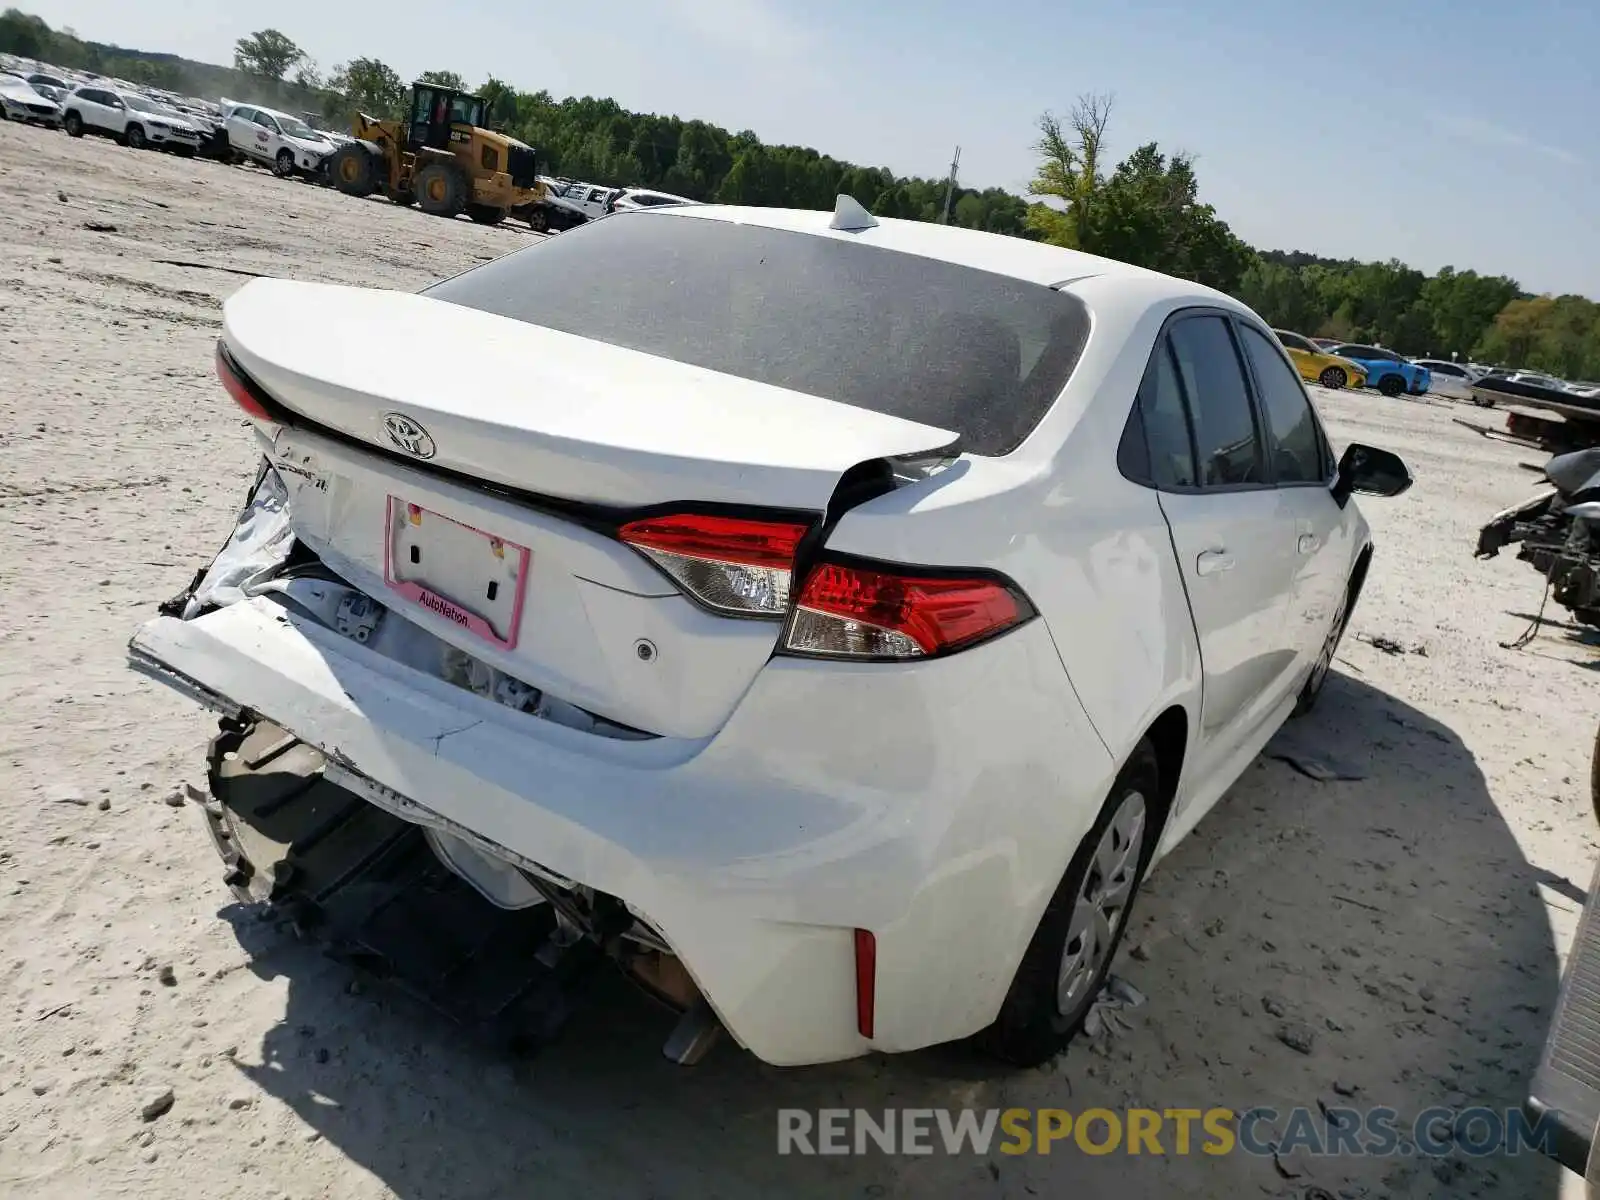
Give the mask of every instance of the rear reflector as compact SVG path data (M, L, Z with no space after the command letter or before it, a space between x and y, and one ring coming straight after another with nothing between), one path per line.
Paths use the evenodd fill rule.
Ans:
M701 605L720 613L745 616L782 617L788 609L795 552L808 527L801 523L777 522L703 514L685 513L638 519L621 526L619 539L644 554Z
M875 936L869 931L856 928L854 935L857 1017L858 1031L863 1038L871 1039L874 1035L876 956Z
M263 422L273 423L275 419L272 414L257 396L251 384L242 377L234 367L225 350L219 340L215 356L215 370L225 389L235 402L251 419Z
M952 652L999 634L1031 617L1032 608L1013 584L991 577L901 575L897 572L824 562L808 574L784 639L784 650L801 655L863 659L913 659Z

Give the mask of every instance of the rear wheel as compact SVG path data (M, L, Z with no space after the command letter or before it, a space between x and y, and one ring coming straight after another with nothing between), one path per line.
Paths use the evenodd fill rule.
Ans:
M72 137L82 137L84 133L84 126L80 115L76 112L68 112L65 117L63 124L68 135Z
M124 134L124 145L137 150L146 148L148 143L142 126L135 124L130 124Z
M1334 366L1330 366L1321 373L1318 380L1321 386L1335 390L1343 389L1347 386L1348 380L1347 373L1341 368Z
M430 215L453 217L462 212L467 204L467 190L466 181L458 166L452 163L433 162L423 167L416 175L415 190L419 206Z
M1396 374L1384 376L1377 384L1378 390L1385 396L1393 398L1405 392L1406 386L1402 377Z
M509 215L507 210L490 205L478 204L468 204L465 211L474 222L486 225L498 225Z
M293 175L295 167L293 152L286 148L280 150L273 160L273 173L280 178L286 178Z
M1036 1067L1062 1051L1084 1022L1106 978L1161 827L1160 768L1150 740L1141 741L1111 787L1108 800L1090 831L1080 844L1041 919L994 1024L978 1036L979 1044L994 1056L1019 1067Z
M340 147L334 154L329 167L330 176L335 186L343 193L360 197L369 196L377 187L375 166L371 154L360 144L347 144Z

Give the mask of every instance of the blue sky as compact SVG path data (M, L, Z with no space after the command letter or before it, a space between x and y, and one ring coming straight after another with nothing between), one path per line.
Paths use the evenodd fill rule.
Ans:
M897 172L940 175L959 142L964 184L1023 189L1032 172L1036 118L1046 108L1065 112L1080 92L1113 92L1110 151L1118 158L1146 139L1197 154L1203 196L1252 245L1367 258L1397 258L1431 272L1444 264L1512 275L1530 290L1600 294L1600 105L1600 7L1591 0L1525 0L1516 6L1472 0L1351 0L1339 5L1200 0L1191 3L927 0L600 0L568 5L384 0L379 5L303 0L197 6L175 0L25 0L20 6L89 38L228 63L234 38L270 23L304 46L322 67L361 55L380 57L407 78L425 69L455 69L475 84L491 73L528 90L611 96L629 108L700 118Z

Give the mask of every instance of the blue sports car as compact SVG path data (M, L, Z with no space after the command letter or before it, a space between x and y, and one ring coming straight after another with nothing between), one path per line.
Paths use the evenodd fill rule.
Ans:
M1335 346L1327 352L1355 361L1367 371L1367 386L1376 388L1386 396L1396 396L1405 393L1420 395L1428 392L1431 381L1430 371L1388 350L1368 345L1347 343Z

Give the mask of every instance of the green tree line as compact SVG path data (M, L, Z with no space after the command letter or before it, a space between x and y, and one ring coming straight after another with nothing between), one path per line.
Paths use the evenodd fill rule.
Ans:
M1467 357L1588 380L1600 377L1600 306L1581 296L1529 296L1514 279L1446 267L1431 276L1397 261L1365 262L1249 247L1200 196L1194 158L1146 142L1115 163L1104 152L1112 98L1085 95L1064 118L1047 112L1038 122L1038 169L1025 198L999 188L955 188L948 204L953 225L1068 246L1194 279L1239 297L1275 326L1305 334L1381 344L1404 354ZM854 164L806 147L766 144L752 131L733 132L708 122L628 111L611 99L551 96L491 77L475 90L486 100L489 124L535 146L547 172L612 186L646 186L712 202L829 209L840 192L853 196L877 215L935 222L945 213L947 181ZM289 37L274 29L259 30L236 42L233 69L87 42L14 8L0 15L0 51L173 90L259 101L344 122L358 110L383 118L402 115L409 81L377 58L357 58L322 71ZM440 68L419 77L445 86L463 86L463 76Z

